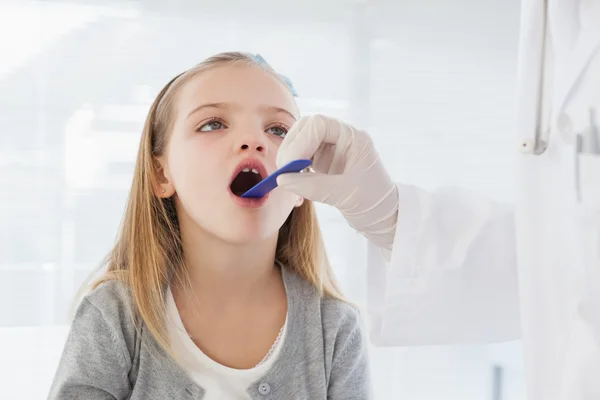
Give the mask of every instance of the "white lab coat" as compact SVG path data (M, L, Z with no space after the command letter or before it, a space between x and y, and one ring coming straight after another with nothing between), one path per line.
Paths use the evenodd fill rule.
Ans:
M600 1L548 0L522 0L516 151L522 151L517 167L518 196L516 206L500 204L459 189L446 189L433 193L399 184L400 204L396 236L389 263L374 247L369 250L369 314L372 341L377 345L416 345L503 341L522 338L529 400L600 400L600 155L577 156L575 135L590 126L588 107L596 107L597 123L600 127Z

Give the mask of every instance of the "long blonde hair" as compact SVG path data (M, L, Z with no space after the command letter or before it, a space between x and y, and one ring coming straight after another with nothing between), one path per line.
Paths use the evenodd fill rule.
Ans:
M165 151L172 120L174 100L180 88L193 77L207 69L234 63L248 63L264 69L286 84L285 79L280 76L265 63L258 61L254 56L236 52L227 52L211 57L200 64L174 78L162 89L153 103L146 118L137 157L132 185L120 231L115 245L101 267L105 267L104 273L85 288L92 289L107 281L120 280L126 284L132 297L133 315L141 319L161 347L169 349L165 323L165 301L164 290L172 278L182 282L188 282L183 259L183 251L175 206L173 198L162 199L154 194L158 186L156 158ZM333 275L326 253L314 207L310 201L305 200L303 204L293 210L279 232L276 253L276 257L285 267L294 271L310 283L323 295L344 300Z

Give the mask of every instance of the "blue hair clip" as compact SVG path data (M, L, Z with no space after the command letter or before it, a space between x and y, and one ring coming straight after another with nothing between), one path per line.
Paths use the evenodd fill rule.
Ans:
M293 95L293 96L298 97L298 94L291 81L288 77L284 76L285 75L278 74L282 79L285 83ZM261 65L270 66L262 56L258 54L249 54L250 57L256 62Z
M298 97L298 93L297 92L293 86L291 80L285 76L280 74L279 75L284 81L293 95L294 97Z
M253 60L259 64L268 66L268 64L264 58L261 55L257 54L249 54L249 55Z

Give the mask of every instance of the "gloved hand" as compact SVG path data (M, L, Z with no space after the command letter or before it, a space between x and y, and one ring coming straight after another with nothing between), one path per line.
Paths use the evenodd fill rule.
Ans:
M278 184L286 190L310 200L328 204L337 208L352 227L361 233L382 249L391 250L396 227L398 204L398 191L382 163L370 137L368 134L338 120L320 115L314 115L300 118L292 127L284 139L278 151L277 162L278 168L295 159L312 159L314 172L281 174L277 179Z

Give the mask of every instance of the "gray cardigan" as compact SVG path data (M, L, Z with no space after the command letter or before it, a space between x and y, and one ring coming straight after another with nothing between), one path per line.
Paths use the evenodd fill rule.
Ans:
M196 385L177 364L157 343L143 324L136 330L131 315L128 291L123 283L112 281L101 285L85 296L77 310L49 395L49 399L83 399L87 400L106 399L204 399L204 389ZM366 340L359 313L353 306L337 300L320 297L316 289L296 274L283 267L283 277L288 299L288 326L282 349L272 368L262 378L247 389L250 399L257 400L327 399L334 400L371 399L371 393Z

